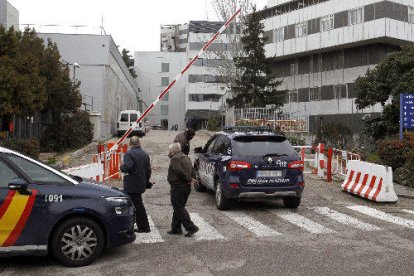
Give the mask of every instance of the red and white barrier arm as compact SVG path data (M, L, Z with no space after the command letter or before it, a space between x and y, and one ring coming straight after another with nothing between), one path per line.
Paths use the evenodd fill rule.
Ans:
M148 114L169 91L171 88L181 77L197 60L209 47L217 38L231 23L241 11L239 8L236 13L231 16L227 21L220 29L199 52L186 66L175 78L166 88L159 96L148 108L137 120L130 128L117 142L110 150L111 151L116 150L120 144L124 142L124 141L133 130Z

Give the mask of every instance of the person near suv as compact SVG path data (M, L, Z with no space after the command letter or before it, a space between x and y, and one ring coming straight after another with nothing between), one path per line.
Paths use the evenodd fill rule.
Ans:
M174 235L183 235L182 224L187 231L186 237L191 237L200 230L192 221L188 212L185 208L188 199L191 192L191 186L195 184L195 173L192 164L191 159L181 151L181 147L179 143L174 143L169 146L169 156L171 160L169 167L167 180L171 186L171 201L173 208L173 214L171 226L171 230L167 234Z
M151 175L151 168L150 159L147 153L141 148L139 138L136 136L132 136L130 140L131 149L124 155L124 162L119 169L126 174L124 178L124 191L128 194L136 209L136 220L137 228L136 232L141 233L150 233L150 227L145 207L143 203L142 194L146 191Z

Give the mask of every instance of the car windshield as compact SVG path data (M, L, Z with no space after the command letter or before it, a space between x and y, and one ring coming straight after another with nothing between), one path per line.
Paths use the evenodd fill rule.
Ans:
M288 156L295 155L296 153L289 141L287 141L285 137L277 136L243 136L239 137L236 137L233 141L232 147L233 155L244 156L263 156L267 155L284 156Z

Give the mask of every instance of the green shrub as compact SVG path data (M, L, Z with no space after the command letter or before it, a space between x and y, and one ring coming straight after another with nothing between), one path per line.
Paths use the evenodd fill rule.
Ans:
M220 115L212 115L208 120L208 124L207 129L211 131L217 131L221 129L223 117Z
M93 126L89 119L89 113L82 111L76 113L71 115L64 115L59 118L55 119L53 124L47 127L44 137L41 142L42 150L48 151L51 150L59 152L62 152L69 149L76 149L84 146L91 142L93 138Z
M406 162L404 166L399 168L395 170L394 175L394 180L395 182L405 186L412 187L414 188L414 150L411 150L406 156Z
M287 137L287 140L294 146L304 146L306 145L306 141L303 139L297 137L293 137L294 136L290 137Z
M380 156L375 152L370 152L372 153L368 153L367 156L362 156L362 159L367 161L368 162L376 164L380 164L381 166L382 162Z
M395 170L403 166L406 162L406 156L409 151L414 147L409 141L405 140L401 141L398 139L389 139L387 140L383 140L378 142L378 154L383 164L391 167Z
M38 141L34 139L17 139L19 140L14 140L4 141L0 143L2 146L12 150L16 151L33 158L36 159L39 157L40 150L40 146L39 141Z
M352 140L352 134L350 129L343 125L339 123L328 123L323 125L319 131L315 142L316 144L320 143L324 143L327 147L331 147L343 149L347 149L351 148Z

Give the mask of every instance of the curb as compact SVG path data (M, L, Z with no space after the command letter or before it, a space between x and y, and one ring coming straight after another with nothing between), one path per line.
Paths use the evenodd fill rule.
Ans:
M78 158L97 147L98 143L97 142L93 142L91 143L83 148L82 148L60 158L60 159L53 167L60 170L61 169L68 167L70 163L71 163L73 159Z

